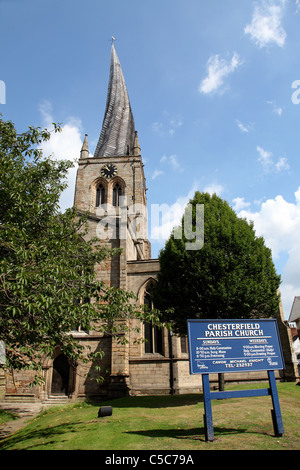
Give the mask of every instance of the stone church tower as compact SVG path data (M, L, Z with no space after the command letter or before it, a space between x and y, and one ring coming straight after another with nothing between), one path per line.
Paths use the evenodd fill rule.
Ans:
M131 260L143 260L151 258L150 244L147 238L147 206L145 178L139 142L123 74L114 46L112 44L111 55L110 74L107 100L102 129L95 152L93 156L89 154L87 135L85 137L80 156L76 186L74 204L79 211L88 211L90 215L89 222L91 236L96 236L107 241L111 247L122 247L122 255L118 259L114 259L111 265L107 267L105 281L110 285L126 289L127 285L126 261ZM100 273L103 280L103 266Z
M147 209L146 184L140 146L124 78L119 60L114 45L112 44L109 82L106 106L102 128L94 156L89 153L87 134L81 150L77 176L74 203L78 211L88 212L89 237L98 237L109 247L122 249L121 255L114 256L97 267L97 278L112 286L132 291L139 297L139 303L144 303L149 288L154 281L159 267L157 260L151 260L151 247L147 237ZM99 344L106 351L107 365L110 370L110 376L106 387L102 387L104 393L125 393L131 389L129 358L132 354L132 345L118 345L114 339L109 352L102 338ZM86 388L79 393L85 394Z

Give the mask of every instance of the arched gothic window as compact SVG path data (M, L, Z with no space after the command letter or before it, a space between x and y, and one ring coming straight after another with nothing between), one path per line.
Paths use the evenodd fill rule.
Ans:
M120 206L120 198L122 194L122 188L120 184L118 182L114 184L113 189L113 206L117 207Z
M163 350L162 329L153 324L149 322L144 322L144 328L145 348L145 353L155 353L162 354ZM152 297L150 291L145 291L144 298L144 305L148 310L152 310L153 306ZM150 288L149 290L151 290L151 286Z
M105 187L101 183L97 186L96 193L96 207L98 207L103 204L105 204Z

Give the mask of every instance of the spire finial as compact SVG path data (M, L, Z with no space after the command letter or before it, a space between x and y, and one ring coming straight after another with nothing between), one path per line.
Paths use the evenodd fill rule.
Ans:
M114 43L115 40L116 42L116 39L113 35L112 37L111 42L112 46Z
M88 138L88 136L86 133L85 136L83 144L81 149L80 158L88 158L89 156Z
M141 156L141 150L138 138L138 134L136 130L135 129L134 144L133 149L134 151L134 155L137 156Z

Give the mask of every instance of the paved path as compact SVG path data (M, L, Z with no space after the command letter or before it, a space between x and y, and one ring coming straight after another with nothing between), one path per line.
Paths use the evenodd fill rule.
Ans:
M25 426L30 419L38 414L48 406L41 403L14 403L0 402L0 409L7 410L17 415L18 418L7 422L0 426L0 439L4 438L15 432Z

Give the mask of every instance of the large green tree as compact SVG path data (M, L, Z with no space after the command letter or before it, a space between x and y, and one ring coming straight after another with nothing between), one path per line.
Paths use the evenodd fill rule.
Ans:
M13 123L0 118L0 340L4 342L6 350L6 367L14 369L28 368L39 369L44 355L51 355L58 346L69 358L85 360L95 358L92 354L87 358L82 348L69 332L80 326L86 330L93 329L103 333L120 335L120 328L124 327L123 333L126 332L127 321L121 321L134 315L143 318L144 313L135 308L132 294L119 289L106 287L103 282L96 282L94 270L95 265L107 258L116 255L116 251L106 250L99 240L83 241L86 228L86 215L79 215L74 207L61 214L59 206L59 198L66 185L67 172L72 165L71 161L56 161L49 157L44 157L40 149L42 142L51 138L51 132L60 132L60 127L54 124L52 131L31 127L25 132L18 134Z
M188 203L192 210L192 227L184 227L190 221L186 211L183 217L181 227L173 232L159 256L160 264L160 271L155 296L156 305L160 310L173 309L172 320L176 332L186 334L187 324L186 319L218 319L271 317L277 313L279 299L277 295L281 277L276 274L270 249L265 246L264 239L256 236L252 223L238 217L228 203L215 195L196 192L194 198ZM190 234L192 228L196 234L197 218L201 212L196 209L204 205L204 243L201 249L185 249L194 245L187 245L191 240L186 239L184 234ZM180 232L181 238L177 237Z

